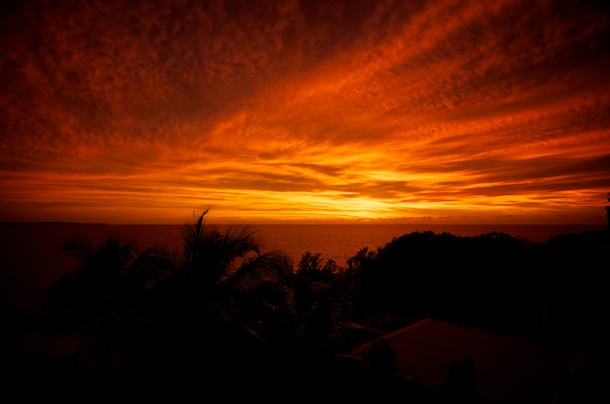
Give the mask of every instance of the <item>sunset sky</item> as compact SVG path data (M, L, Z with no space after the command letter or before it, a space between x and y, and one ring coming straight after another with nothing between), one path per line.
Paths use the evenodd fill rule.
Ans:
M610 179L610 16L602 1L451 1L278 0L272 1L25 1L2 2L0 24L0 221L65 221L121 223L180 223L198 208L210 208L210 221L266 223L275 221L421 223L605 223Z

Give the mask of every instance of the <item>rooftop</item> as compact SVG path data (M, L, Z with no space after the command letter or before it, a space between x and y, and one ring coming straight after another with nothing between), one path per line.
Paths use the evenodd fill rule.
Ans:
M578 403L597 402L597 396L602 393L607 395L610 378L606 362L599 356L588 353L577 352L519 338L432 319L426 319L383 336L395 353L400 374L411 379L416 379L428 386L440 385L444 382L447 368L450 364L462 361L466 357L471 358L474 368L475 392L479 403L503 402L520 403L556 403L568 396L578 398ZM373 343L367 343L356 349L352 355L358 359Z

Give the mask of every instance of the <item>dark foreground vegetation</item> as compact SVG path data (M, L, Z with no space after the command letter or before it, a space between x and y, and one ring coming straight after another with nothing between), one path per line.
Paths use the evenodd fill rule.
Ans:
M65 393L86 392L84 396L133 393L137 397L165 394L203 399L211 397L295 400L337 397L344 399L372 397L423 403L460 402L471 400L473 382L467 364L449 367L445 385L429 387L397 376L392 352L381 342L374 345L363 361L343 356L358 345L425 318L434 318L595 353L607 356L609 297L606 278L609 267L609 239L607 233L587 233L559 236L541 244L532 244L506 234L492 233L474 237L460 237L445 233L417 232L397 238L375 252L364 248L342 265L307 251L294 266L281 251L260 252L251 227L233 227L221 234L205 225L206 211L201 211L182 227L182 250L173 251L161 245L138 252L132 243L110 237L97 246L80 239L65 244L62 251L77 258L78 265L48 288L44 316L37 320L37 327L49 335L77 335L74 351L55 359L44 353L8 358L6 386L21 382Z

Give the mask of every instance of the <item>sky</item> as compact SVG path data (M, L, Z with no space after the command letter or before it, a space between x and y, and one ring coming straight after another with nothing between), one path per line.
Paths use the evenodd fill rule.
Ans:
M3 1L0 12L0 221L61 221L150 224L180 223L198 209L210 208L208 219L220 223L369 223L605 224L610 180L610 16L602 1L361 0L189 1Z

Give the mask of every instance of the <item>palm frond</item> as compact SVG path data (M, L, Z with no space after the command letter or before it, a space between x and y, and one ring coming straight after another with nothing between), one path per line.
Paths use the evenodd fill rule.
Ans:
M165 247L159 246L151 246L140 252L130 268L130 278L135 279L141 279L144 284L144 289L150 289L155 285L175 273L176 268L178 268L179 263L178 252L172 251Z
M180 232L183 242L183 250L184 254L187 259L196 254L200 250L204 240L205 230L205 217L208 212L208 209L204 210L197 210L191 219L186 221L180 228Z
M82 259L93 254L94 250L93 246L90 240L86 238L80 237L73 237L63 242L59 248L59 252L64 253L75 258Z
M272 251L258 255L253 258L243 261L239 267L229 276L225 278L219 286L222 290L239 288L246 289L250 286L261 280L285 281L291 272L291 268L288 260L285 255L277 251Z
M260 250L256 238L255 239L256 233L252 226L245 226L231 225L225 232L222 241L222 249L228 256L237 257L241 256L249 252L253 252L260 255Z

